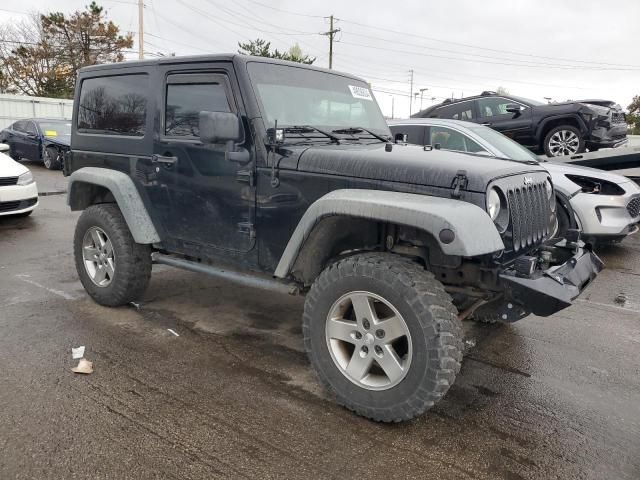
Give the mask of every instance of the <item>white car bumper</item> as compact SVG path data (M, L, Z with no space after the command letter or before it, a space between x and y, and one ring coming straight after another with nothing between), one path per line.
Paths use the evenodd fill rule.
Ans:
M34 182L28 185L23 185L0 186L0 216L25 213L36 208L38 204L38 192L36 183Z
M634 233L638 230L637 225L640 221L640 188L633 181L620 185L625 191L625 195L597 195L585 193L579 193L570 199L570 203L579 220L581 229L584 237L609 238L613 240L620 240L630 234Z

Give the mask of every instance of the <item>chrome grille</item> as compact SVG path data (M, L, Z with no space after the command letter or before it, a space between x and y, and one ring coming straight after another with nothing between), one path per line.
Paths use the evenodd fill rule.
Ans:
M640 196L636 196L631 199L631 200L627 205L627 210L630 216L633 218L637 217L640 213Z
M539 244L549 233L549 219L550 205L545 190L544 183L536 183L529 185L507 189L507 199L509 204L512 242L513 251L517 252L522 249Z

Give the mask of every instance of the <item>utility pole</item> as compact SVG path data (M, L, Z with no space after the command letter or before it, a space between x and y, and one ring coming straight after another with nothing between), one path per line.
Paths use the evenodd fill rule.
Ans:
M334 29L334 16L332 15L329 17L330 21L330 30L327 32L321 34L329 37L329 69L332 69L333 51L334 35L340 31L340 29Z
M143 15L144 5L143 0L138 0L138 5L139 25L138 29L139 35L139 60L144 60L144 34L143 30L144 28Z
M409 111L409 115L410 117L412 112L413 94L414 73L414 71L415 70L411 69L409 70L410 76L410 94L409 98L410 100Z
M394 104L395 96L392 95L391 98L391 118L393 119L395 118L394 113Z

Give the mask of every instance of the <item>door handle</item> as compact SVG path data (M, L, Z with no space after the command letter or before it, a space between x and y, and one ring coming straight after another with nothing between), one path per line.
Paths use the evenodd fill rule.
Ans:
M483 126L491 126L491 123L482 123Z
M160 163L168 166L174 164L178 161L178 157L174 156L165 156L153 154L151 160L154 163Z

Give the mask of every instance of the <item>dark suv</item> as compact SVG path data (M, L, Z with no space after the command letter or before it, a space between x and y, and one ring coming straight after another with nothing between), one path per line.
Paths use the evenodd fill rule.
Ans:
M65 175L70 175L68 201L72 210L84 210L77 223L74 242L76 268L83 286L95 301L106 306L120 306L143 296L154 262L201 272L253 287L306 295L302 329L310 363L338 402L360 414L379 421L402 421L416 416L442 398L459 372L463 350L462 320L471 315L480 321L517 321L532 312L545 317L569 305L603 266L576 236L547 244L556 226L555 197L549 174L535 162L528 164L491 159L480 161L470 155L390 142L390 132L367 83L357 77L304 65L241 55L215 55L93 66L80 70L76 89L70 153L64 161Z
M611 101L601 100L586 100L571 102L545 104L532 100L485 91L481 95L457 100L446 100L440 104L432 106L413 115L414 118L444 118L470 121L489 126L537 153L544 153L550 157L580 153L588 149L592 151L607 147L617 147L628 142L626 120L620 106Z

